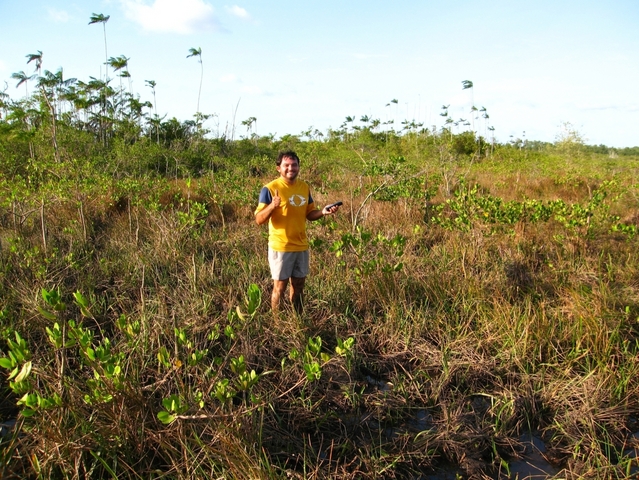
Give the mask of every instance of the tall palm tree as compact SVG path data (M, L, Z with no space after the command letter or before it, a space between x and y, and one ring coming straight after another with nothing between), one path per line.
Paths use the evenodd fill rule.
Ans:
M128 70L129 63L130 58L128 58L123 55L115 58L113 57L109 58L108 63L114 70L114 73L124 69L123 73L119 75L122 78L130 78L130 73ZM131 82L129 79L129 93L131 93Z
M118 57L110 57L108 60L108 64L114 71L115 74L121 70L124 70L119 74L120 80L120 96L119 100L121 104L123 101L123 93L122 78L129 78L129 91L131 94L131 87L130 76L125 68L128 68L128 62L130 59L123 55L122 55Z
M102 23L103 27L103 32L105 48L105 84L104 82L105 89L108 82L108 70L106 67L108 63L107 43L106 28L106 24L110 17L109 15L99 14L93 13L90 18L89 25L97 23ZM100 130L105 146L107 142L106 135L102 121L102 119L105 115L106 111L106 99L101 105L102 109L102 113L100 123ZM106 92L103 92L102 98L106 98Z
M201 47L196 49L194 48L190 48L187 58L192 57L198 57L198 60L201 66L201 74L199 90L198 95L197 110L197 114L199 117L200 109L199 110L201 92L203 77L203 72L202 51Z
M473 129L473 133L475 132L474 127L474 111L476 111L476 107L474 105L474 95L473 82L469 80L465 80L463 81L462 82L462 89L465 90L470 89L471 93L471 109L470 111L472 116L471 118L473 123L472 127Z
M153 103L154 115L150 122L155 127L156 133L156 141L159 145L159 127L160 121L157 112L156 89L156 81L152 80L145 80L146 85L152 89L153 99L154 99Z
M27 59L27 64L31 63L33 61L35 62L35 66L36 72L40 75L42 64L42 59L43 55L42 51L37 50L39 51L35 54L27 54L26 56L28 60Z
M111 57L107 60L107 64L113 68L114 72L117 72L123 69L128 68L128 62L131 58L128 58L123 55L117 57Z
M145 80L146 85L150 87L152 90L152 92L154 100L153 105L154 103L154 112L156 116L157 114L156 94L156 81L152 80Z
M37 76L34 74L30 76L27 76L24 71L20 71L18 72L12 73L11 78L19 81L16 85L16 88L19 88L24 82L25 86L25 97L28 97L28 89L27 85L28 81L33 79Z
M252 139L255 146L257 146L257 135L255 129L252 134L251 133L251 129L255 128L257 119L253 116L252 116L247 119L241 122L241 124L247 128L247 138ZM309 131L310 133L310 128Z
M108 60L108 65L112 67L114 70L116 72L128 66L128 62L131 58L128 58L123 55L116 57L110 57Z
M103 23L103 32L105 48L105 65L108 64L107 43L106 28L106 24L110 18L110 15L99 14L93 13L90 18L89 25L97 23ZM107 72L105 68L105 78L106 80Z
M55 75L46 69L43 76L38 77L38 85L42 93L42 95L49 109L51 117L52 137L52 143L54 151L54 156L57 162L60 162L60 158L57 141L57 125L56 120L57 114L55 106L56 89L64 84L62 70L60 69Z
M128 69L122 71L119 76L121 78L125 78L128 80L129 88L129 95L132 95L132 86L131 75Z
M490 118L487 112L487 110L483 105L479 111L481 114L481 118L485 119L484 120L484 136L488 137L487 136L488 120Z
M395 107L396 110L395 117L397 117L397 111L398 99L395 98L385 105L386 107L390 107L392 103L393 104L397 107ZM394 118L392 119L391 120L388 116L387 118L387 120L385 123L389 125L393 124L394 122ZM389 112L389 116L393 114ZM393 129L391 126L391 130Z

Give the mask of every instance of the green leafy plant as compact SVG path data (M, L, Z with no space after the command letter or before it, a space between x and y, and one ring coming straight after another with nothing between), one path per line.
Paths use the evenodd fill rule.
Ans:
M352 337L350 337L344 340L340 338L337 339L337 345L335 348L335 353L340 356L346 358L347 368L350 368L354 357L354 352L353 348L355 344L355 339Z
M162 402L164 409L157 414L158 419L164 424L172 424L179 416L187 411L188 407L180 396L176 394L173 394L168 397L163 399Z
M327 362L331 359L329 355L321 351L322 347L322 338L318 336L316 337L309 337L303 358L303 368L306 374L307 380L310 382L314 382L320 379L322 374L322 364Z

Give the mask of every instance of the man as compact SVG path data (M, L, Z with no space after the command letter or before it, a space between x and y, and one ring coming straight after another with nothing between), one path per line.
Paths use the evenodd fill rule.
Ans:
M269 224L268 258L274 284L271 300L271 307L274 312L279 311L280 301L285 292L290 278L290 299L297 313L302 313L302 297L306 277L309 272L309 259L308 242L306 234L306 220L314 221L337 212L339 206L335 205L325 207L321 210L316 207L310 192L310 188L306 182L298 179L300 160L296 153L289 150L279 154L276 163L279 177L262 188L259 198L259 203L255 211L255 220L258 225Z

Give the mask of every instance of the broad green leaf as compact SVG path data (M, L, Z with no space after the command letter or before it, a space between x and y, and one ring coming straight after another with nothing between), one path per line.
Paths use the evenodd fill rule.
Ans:
M162 411L157 414L158 419L164 424L168 424L172 423L175 419L176 417L166 411Z
M21 382L30 374L32 367L32 362L30 361L24 364L20 372L16 377L15 379L15 383L17 383Z
M75 299L77 304L82 307L88 308L89 305L87 299L78 291L76 291L73 295Z
M57 319L56 315L40 307L38 307L38 310L41 315L47 319L52 321L57 320Z
M248 313L251 317L255 314L261 303L261 291L258 285L254 284L250 284L248 291L248 297L247 304Z
M13 364L10 359L6 357L2 357L1 359L0 357L0 367L7 369L13 368L14 365Z

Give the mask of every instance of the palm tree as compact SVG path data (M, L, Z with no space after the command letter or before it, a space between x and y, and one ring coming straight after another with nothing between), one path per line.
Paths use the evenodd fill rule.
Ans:
M53 75L55 78L55 83L53 91L59 114L59 116L63 114L64 101L69 101L69 97L74 95L74 88L73 84L77 82L77 78L71 78L65 79L63 75L63 69L59 68L57 72Z
M145 82L152 90L152 92L154 100L153 105L154 103L154 112L156 116L157 114L156 93L156 92L155 88L157 84L154 80L145 80Z
M39 77L38 81L38 85L41 90L42 94L50 112L51 117L52 135L52 141L54 152L54 156L57 162L60 163L60 158L57 141L57 132L56 117L57 115L54 104L55 94L55 90L62 82L62 70L59 70L55 75L46 69L44 75Z
M111 57L107 60L107 64L113 68L114 72L118 72L120 70L128 68L128 62L131 58L128 58L123 55L122 55L118 57Z
M108 64L107 44L106 29L106 24L111 16L102 14L97 14L93 13L90 18L89 25L97 23L103 23L103 30L105 49L105 65ZM105 69L105 80L107 77L107 73Z
M149 122L155 127L156 133L156 141L159 145L159 125L160 123L158 119L157 110L156 92L155 88L157 84L154 80L145 80L146 85L150 87L152 90L154 101L153 100L154 115L153 119Z
M471 93L471 114L473 115L472 119L474 116L473 111L477 109L474 107L473 82L469 80L463 80L462 83L463 90L470 89ZM474 131L474 119L473 121L473 133Z
M122 55L118 57L110 57L107 62L110 67L113 68L114 72L115 73L127 67L129 58ZM123 102L123 92L122 79L126 75L120 74L120 84L119 101L121 105Z
M251 135L251 129L255 128L257 119L253 116L252 116L247 119L241 122L241 124L247 128L247 138L249 138L253 139L253 142L256 147L257 145L257 135L255 131L255 129Z
M202 86L203 76L202 50L201 48L200 48L190 48L187 58L192 57L198 57L198 60L201 66L201 74L199 90L198 95L197 110L197 114L199 117L200 110L199 110L201 90Z
M119 76L121 78L126 78L128 79L129 87L129 94L132 95L131 75L128 69L123 71L122 71Z
M488 119L490 118L487 112L487 110L483 105L480 110L479 108L479 112L483 115L480 117L484 119L484 135L487 136Z
M42 59L43 55L42 51L38 51L38 53L34 54L28 54L26 55L27 59L28 59L27 64L32 63L30 62L35 61L35 65L36 71L40 76L40 73L42 65Z
M24 82L25 86L25 96L28 97L28 89L27 85L28 81L33 79L37 76L34 74L30 76L27 76L24 71L18 71L20 72L13 73L11 76L12 79L18 80L18 83L16 84L16 88L19 88Z
M493 126L491 126L487 128L489 129L487 130L491 131L492 135L491 142L491 154L493 153L495 142L495 133L494 135L495 127Z
M90 81L85 86L87 92L91 94L90 99L90 105L100 105L100 110L97 114L94 112L89 112L93 119L93 126L97 126L99 135L105 146L107 145L107 137L106 128L111 123L109 118L107 118L107 112L109 107L113 107L109 100L117 92L107 84L111 81L109 80L105 81L94 77L90 77Z
M112 67L114 70L116 72L128 66L128 62L131 58L128 58L123 55L122 55L118 57L110 57L108 60L108 65Z
M396 106L396 111L395 116L397 116L397 111L398 99L395 98L385 105L387 107L391 106L391 104L395 104ZM394 119L388 119L388 116L387 118L387 122L384 123L388 124L390 124L389 125L394 123ZM386 137L388 136L387 134Z
M103 32L105 48L105 84L104 82L105 89L108 82L108 71L106 67L108 63L107 44L106 28L106 24L110 17L109 15L99 14L93 13L90 18L89 25L97 23L103 23ZM104 144L106 145L107 141L106 138L106 134L104 131L102 119L99 124L101 125L100 130L103 137ZM104 117L106 112L106 98L104 102L105 103L101 104L102 112L101 119ZM104 91L102 97L105 98L106 96Z

